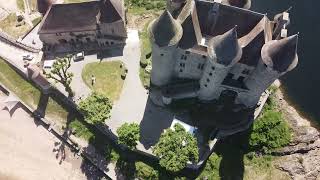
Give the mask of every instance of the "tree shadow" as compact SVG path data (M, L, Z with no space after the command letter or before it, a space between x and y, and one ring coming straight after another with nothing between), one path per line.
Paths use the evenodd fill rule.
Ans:
M220 140L216 146L215 152L220 156L222 157L219 168L219 174L221 179L224 180L242 180L244 176L244 155L248 152L249 142L250 135L252 130L252 125L248 130L232 135Z

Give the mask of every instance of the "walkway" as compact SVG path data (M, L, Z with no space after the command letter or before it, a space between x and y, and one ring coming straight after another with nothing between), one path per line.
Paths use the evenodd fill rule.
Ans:
M140 124L143 117L148 96L147 92L142 85L140 80L139 73L140 49L139 38L137 30L130 30L128 33L127 45L125 46L124 53L123 61L128 69L128 73L121 93L120 98L114 105L111 114L111 119L107 120L107 124L114 133L116 133L117 128L126 122L130 123L134 122Z

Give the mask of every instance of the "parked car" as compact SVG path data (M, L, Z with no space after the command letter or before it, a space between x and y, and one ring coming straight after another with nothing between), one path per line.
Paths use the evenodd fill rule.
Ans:
M74 55L74 60L75 62L78 61L84 60L84 52L82 52L84 51L80 52Z
M22 56L23 60L32 61L34 57L32 55L28 54L25 54Z
M56 60L47 60L45 61L44 62L43 69L46 70L50 70L52 68L53 64L55 61Z

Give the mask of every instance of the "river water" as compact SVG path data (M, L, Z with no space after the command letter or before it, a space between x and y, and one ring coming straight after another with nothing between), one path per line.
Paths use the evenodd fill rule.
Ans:
M320 98L320 0L252 0L251 10L257 11L261 13L267 13L269 18L273 19L274 15L287 9L291 6L293 7L290 11L291 24L288 29L289 35L299 32L299 43L298 47L299 61L297 68L282 77L283 88L290 102L305 116L315 121L320 125L320 104L319 106Z

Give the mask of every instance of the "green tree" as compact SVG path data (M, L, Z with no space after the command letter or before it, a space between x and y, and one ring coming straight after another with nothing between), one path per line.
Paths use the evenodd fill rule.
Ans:
M158 171L149 166L144 163L140 162L137 162L135 163L136 169L135 177L138 179L145 180L155 180L159 179Z
M112 104L108 97L105 96L105 95L94 92L88 97L84 100L82 100L79 104L79 109L83 114L86 121L91 124L104 123L104 121L110 117L110 112L112 108Z
M219 172L219 170L221 159L222 158L217 155L215 153L211 155L207 161L205 167L200 175L197 179L201 180L204 179L220 179Z
M194 162L198 161L198 149L196 140L190 133L186 132L183 126L179 124L175 124L174 129L168 129L163 133L161 135L159 142L154 146L153 153L160 158L160 165L170 171L175 172L182 170L186 165L188 161Z
M275 149L282 147L286 145L290 142L291 138L291 133L288 125L284 120L281 113L274 110L267 110L254 122L252 132L250 136L249 143L250 149L255 151L259 151L261 150L267 153Z
M61 83L65 88L65 91L68 93L69 97L73 97L74 95L70 85L73 77L74 76L73 73L67 71L71 67L71 64L72 56L69 55L63 58L57 58L55 62L53 64L51 71L47 73L47 72L44 71L44 75L45 74L47 78L52 79L57 83Z
M118 139L119 143L127 146L131 149L133 149L135 148L140 137L140 129L139 125L135 123L131 123L131 124L126 123L121 126L121 127L117 129Z

